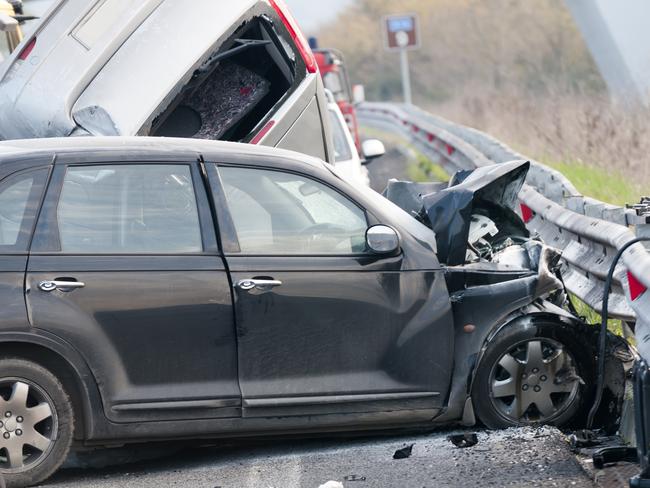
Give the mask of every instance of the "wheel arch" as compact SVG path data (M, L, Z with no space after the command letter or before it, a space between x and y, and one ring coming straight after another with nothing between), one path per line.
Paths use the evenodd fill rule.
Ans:
M75 440L82 441L89 438L96 429L97 417L103 411L97 383L89 368L78 353L73 348L57 338L27 333L0 333L0 357L14 357L31 361L47 369L59 379L70 396L75 414Z
M556 322L560 326L562 325L570 327L584 327L586 324L563 309L547 302L542 302L533 306L528 306L517 310L496 324L488 331L482 344L473 362L466 386L466 390L467 396L464 404L462 416L463 424L474 425L476 422L471 392L473 391L474 383L477 373L485 352L489 345L502 330L515 325L533 325L541 321L552 322Z

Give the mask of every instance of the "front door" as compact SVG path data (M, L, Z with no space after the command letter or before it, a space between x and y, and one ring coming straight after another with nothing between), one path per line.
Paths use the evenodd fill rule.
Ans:
M239 416L240 396L237 380L236 345L230 287L223 260L219 254L205 189L196 163L63 164L57 161L34 237L26 277L26 298L32 325L61 337L71 344L84 356L96 378L108 417L117 421Z
M441 406L449 384L452 344L449 304L441 270L402 271L403 256L380 257L366 252L365 235L368 224L365 210L337 190L308 176L262 168L245 168L220 165L217 173L213 165L210 173L224 199L218 205L227 207L228 213L220 218L222 240L231 246L226 258L234 289L239 350L239 377L245 416L290 415L398 410L434 409Z

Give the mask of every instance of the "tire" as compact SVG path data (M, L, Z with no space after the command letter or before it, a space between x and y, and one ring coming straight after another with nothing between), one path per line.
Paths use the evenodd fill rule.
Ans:
M560 319L536 318L529 317L506 326L495 335L488 345L479 364L472 387L473 406L478 417L487 427L495 429L515 426L548 424L560 427L569 425L586 410L586 404L592 396L591 392L596 374L595 351L593 347L593 333L587 325L572 323L564 323Z
M36 363L18 358L7 357L0 359L0 448L0 475L4 477L7 488L25 487L40 483L54 473L66 459L72 443L74 432L74 418L71 402L61 383L53 374Z

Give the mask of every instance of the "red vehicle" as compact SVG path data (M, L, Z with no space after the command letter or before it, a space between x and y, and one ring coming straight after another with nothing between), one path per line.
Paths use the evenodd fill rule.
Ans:
M354 139L356 147L360 155L362 154L356 113L353 102L352 91L343 56L341 52L335 49L330 48L320 49L317 48L313 50L323 81L325 88L331 91L346 121L350 131Z

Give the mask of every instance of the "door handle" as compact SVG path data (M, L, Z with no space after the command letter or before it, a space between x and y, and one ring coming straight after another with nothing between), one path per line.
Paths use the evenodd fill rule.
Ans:
M282 285L282 281L270 279L242 279L244 280L239 280L236 284L237 287L245 291L256 289L264 291L268 291L272 288Z
M58 289L62 291L70 291L73 289L85 287L85 283L77 281L66 281L48 280L44 280L38 283L39 289L46 292L50 292Z

